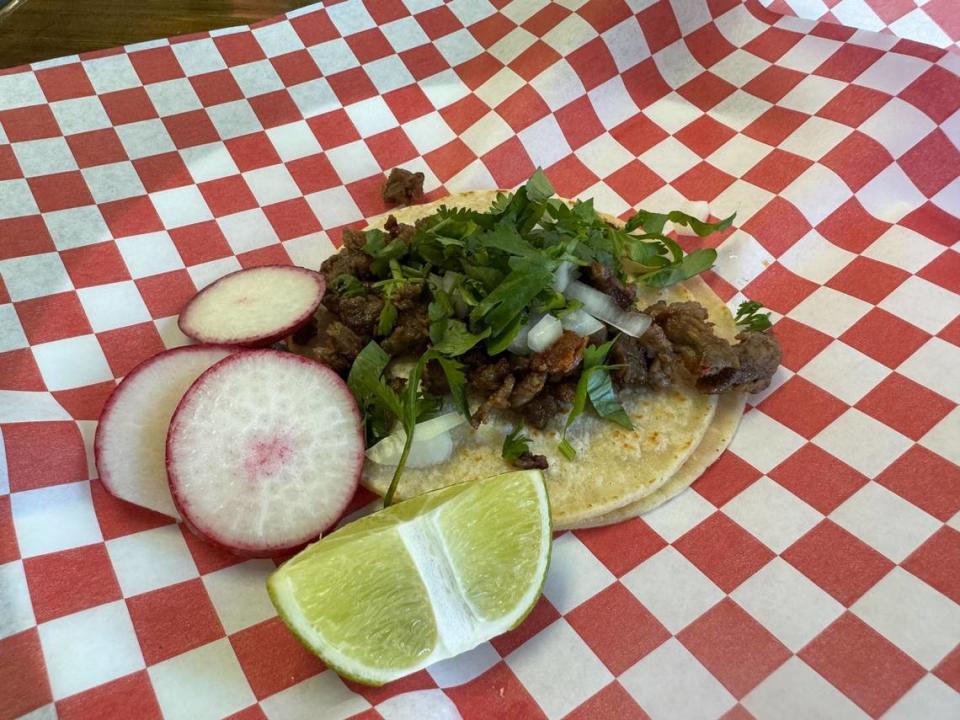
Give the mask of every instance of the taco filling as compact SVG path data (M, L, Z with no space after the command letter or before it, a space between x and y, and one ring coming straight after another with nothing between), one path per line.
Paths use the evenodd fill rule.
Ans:
M733 217L712 224L679 212L661 214L639 211L623 223L597 213L591 200L570 202L559 199L540 170L515 193L467 193L430 205L402 208L364 230L344 230L342 248L320 267L329 288L313 321L290 338L290 348L321 361L346 377L364 415L370 469L364 480L390 502L399 486L403 497L466 478L470 465L551 468L559 495L584 455L601 446L607 458L586 459L589 472L618 475L602 465L630 460L650 467L650 482L600 498L593 514L608 512L657 489L690 456L712 421L718 394L756 392L767 387L780 362L780 348L758 303L743 303L734 324L724 308L707 308L690 290L698 274L714 265L716 251L707 247L687 253L665 232L668 221L702 237L729 227ZM407 201L414 196L396 188L423 180L394 172L387 184L392 198ZM447 429L421 431L427 421ZM412 475L409 491L399 479Z

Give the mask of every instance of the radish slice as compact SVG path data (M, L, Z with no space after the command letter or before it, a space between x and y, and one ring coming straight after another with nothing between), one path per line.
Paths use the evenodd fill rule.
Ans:
M234 352L235 348L216 346L187 346L166 351L146 360L129 373L108 399L101 414L94 441L95 462L101 482L111 494L123 500L180 519L168 487L165 460L165 439L171 418L184 393L199 376L210 367Z
M289 266L262 266L238 271L224 276L201 291L190 300L181 313L178 324L184 334L201 342L249 346L261 346L268 345L289 335L308 321L316 310L325 292L324 276L305 268Z
M269 350L241 351L208 369L188 390L174 414L167 437L166 460L171 491L181 514L198 535L239 555L264 557L287 553L316 538L337 520L356 491L363 460L363 432L357 403L341 378L326 366L294 354Z
M581 282L574 280L569 285L564 294L569 298L579 300L583 305L583 309L591 315L633 337L640 337L649 327L652 321L648 315L635 311L623 310L606 294Z
M535 353L543 352L555 342L559 339L563 332L561 321L557 318L549 314L547 314L530 329L527 338L527 343L530 350Z
M603 323L582 309L578 309L564 316L561 322L563 329L571 331L581 336L588 336L593 334L604 328Z

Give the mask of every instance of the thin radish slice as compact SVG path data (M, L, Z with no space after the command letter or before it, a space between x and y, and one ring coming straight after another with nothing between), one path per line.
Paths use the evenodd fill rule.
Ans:
M268 557L289 552L318 537L337 520L356 491L364 455L362 426L356 401L342 379L328 367L294 354L269 350L254 350L237 353L210 368L188 389L173 417L167 437L167 472L175 503L190 527L203 538L243 556Z
M171 418L184 393L205 370L234 352L236 348L217 346L189 346L169 350L146 360L129 373L108 399L101 414L94 441L95 462L101 482L111 494L123 500L180 519L168 487L165 460L165 439Z
M201 342L249 346L266 346L289 335L308 321L316 310L325 292L324 276L305 268L292 266L261 266L231 273L221 278L202 290L187 303L179 318L179 326L184 334Z

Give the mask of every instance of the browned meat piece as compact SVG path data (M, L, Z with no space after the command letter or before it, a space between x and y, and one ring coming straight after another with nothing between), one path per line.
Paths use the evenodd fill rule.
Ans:
M661 327L654 324L638 339L626 335L620 336L610 351L609 364L624 366L612 371L614 380L621 386L637 386L644 385L661 390L671 385L678 376L678 372L682 367L673 347L666 337Z
M412 173L400 167L392 169L382 189L382 196L385 202L395 204L409 204L415 202L423 197L423 190L424 174L420 172Z
M683 375L683 366L674 349L664 332L658 325L652 325L640 339L639 342L647 358L647 371L646 384L654 388L661 389L668 387Z
M736 353L728 342L714 334L706 309L696 302L687 302L667 304L661 301L646 310L662 329L689 372L697 379L719 373L738 365Z
M525 371L529 368L530 360L528 356L522 355L516 355L510 354L509 358L511 370L515 372L520 372Z
M421 280L414 282L407 282L398 286L391 296L392 301L397 308L401 311L409 310L423 302L423 294L424 284Z
M636 298L636 288L631 285L624 285L610 268L600 262L594 261L589 268L589 284L608 295L622 308L627 309L632 306Z
M467 372L468 383L475 392L484 396L488 395L496 391L510 373L510 363L506 358L502 357L494 361L482 353L487 362L480 364L473 364L475 355L471 356Z
M550 374L551 379L558 379L571 372L580 365L587 342L587 338L582 337L570 331L565 331L557 341L544 351L533 355L530 360L530 367L533 371Z
M740 366L736 369L724 371L699 378L697 386L700 391L711 393L720 393L732 390L754 393L767 388L781 361L781 349L775 336L768 332L745 332L737 336L739 343L733 346Z
M361 279L366 279L370 277L370 270L371 258L361 249L355 249L345 244L340 250L323 261L320 269L327 283L327 287L331 287L335 279L343 274L349 274Z
M738 336L739 344L733 345L715 335L705 308L695 302L671 303L660 302L645 310L662 330L665 337L688 373L692 376L698 390L707 393L718 393L736 390L755 392L766 387L779 364L781 352L776 338L770 333L743 333Z
M548 386L548 390L555 399L563 406L572 404L576 392L577 380L553 383Z
M312 316L307 323L302 326L292 334L292 339L296 344L305 345L317 335L317 323L316 316Z
M550 393L542 393L523 406L520 411L527 423L541 430L545 428L553 417L563 410L563 404Z
M378 293L371 292L351 297L339 297L334 304L325 301L326 307L336 314L342 322L359 335L369 338L375 334L375 330L385 301Z
M398 222L394 216L390 215L383 227L388 233L391 239L400 239L409 245L416 231L414 226Z
M387 379L387 384L395 393L399 394L403 393L406 388L407 383L407 379L399 376L395 376Z
M517 409L529 403L532 399L542 391L546 383L547 376L543 373L533 372L529 372L520 379L516 384L510 398L510 404L512 408Z
M425 307L419 307L415 309L400 313L396 325L390 334L382 343L383 350L392 356L409 355L419 355L425 351L429 340L429 329L430 321Z
M608 328L605 326L588 336L588 344L591 345L597 346L601 345L608 340L609 334Z
M328 325L323 334L310 349L315 359L327 365L337 372L343 374L348 372L353 362L363 347L362 339L345 325L335 320Z
M512 461L513 466L522 469L546 469L550 466L545 455L533 455L528 450Z
M422 385L426 392L437 397L442 397L450 394L450 388L445 374L440 365L435 359L426 364L422 372L421 379Z
M509 407L509 397L514 387L515 381L512 375L507 375L498 389L481 403L470 419L471 425L475 428L484 422L490 412L494 409L503 409Z
M354 251L362 251L366 244L366 236L363 231L350 228L344 228L342 235L342 246L347 249Z

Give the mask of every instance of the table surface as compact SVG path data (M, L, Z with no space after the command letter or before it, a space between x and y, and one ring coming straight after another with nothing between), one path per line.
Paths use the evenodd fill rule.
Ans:
M14 0L6 11L0 9L0 68L12 67L45 59L154 39L231 26L249 24L307 4L312 0L86 0Z

